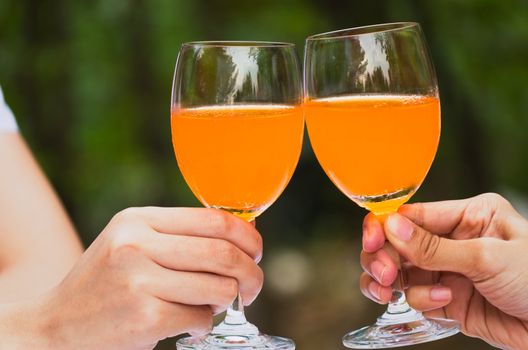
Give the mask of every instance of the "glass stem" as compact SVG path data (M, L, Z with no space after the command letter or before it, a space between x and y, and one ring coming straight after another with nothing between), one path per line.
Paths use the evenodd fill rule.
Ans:
M237 296L227 310L225 318L221 323L214 327L212 333L218 335L224 336L245 337L250 337L257 336L259 333L258 328L254 325L248 322L244 314L244 307L242 298L239 292ZM240 339L236 338L237 343Z
M239 292L237 296L231 305L227 310L226 316L223 322L227 325L242 325L247 323L244 313L244 308L242 298Z
M398 267L398 273L396 281L393 285L392 298L388 306L387 313L394 314L399 314L407 312L411 309L407 302L404 290L404 286L405 286L402 273L400 265Z
M396 279L392 286L393 289L392 294L392 298L390 302L386 313L392 315L403 314L408 312L413 311L408 304L406 300L405 291L404 293L405 286L405 282L402 270L400 257L398 253L391 244L387 242L384 247L387 252L393 258L396 263L398 270L397 278Z

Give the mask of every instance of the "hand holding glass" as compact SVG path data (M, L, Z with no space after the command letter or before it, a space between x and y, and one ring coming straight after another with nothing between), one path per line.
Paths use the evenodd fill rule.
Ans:
M410 199L422 183L434 159L440 136L440 106L436 77L421 29L417 23L395 23L356 28L315 35L307 38L305 52L305 112L310 141L319 162L334 184L354 202L374 213L380 220ZM458 332L458 324L450 320L427 319L420 313L410 308L406 301L400 274L399 282L394 286L393 299L387 310L374 325L347 334L343 339L344 345L353 348L385 348L416 344L446 337Z
M272 204L284 190L294 171L301 152L304 121L301 107L302 97L302 86L299 64L294 45L285 43L253 42L196 42L183 44L176 65L172 95L171 118L173 145L180 170L193 193L205 206L229 211L243 220L252 221ZM228 310L225 320L207 336L195 338L183 338L177 342L178 349L277 349L290 350L296 348L292 340L260 334L257 327L247 322L244 316L242 302L239 296Z

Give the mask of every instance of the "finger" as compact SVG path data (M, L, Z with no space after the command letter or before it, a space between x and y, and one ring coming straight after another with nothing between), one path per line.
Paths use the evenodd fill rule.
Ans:
M440 319L453 319L446 314L445 308L440 308L436 309L428 311L424 311L423 314L426 318L431 319L439 318Z
M379 250L375 253L368 253L362 250L360 258L362 268L366 272L372 277L379 283L384 286L391 286L394 282L396 278L398 270L396 265L387 253L383 250Z
M198 237L173 236L153 233L141 244L142 248L153 261L165 268L172 270L191 272L205 272L221 276L234 278L238 283L238 289L242 296L245 305L251 304L262 288L263 280L263 272L256 262L236 246L224 240Z
M370 277L367 273L363 273L360 277L360 289L364 296L377 303L382 304L387 304L391 300L392 296L392 288L390 287L383 286Z
M253 225L227 212L218 209L204 208L171 208L149 207L144 207L140 208L130 208L123 211L115 217L118 219L139 219L145 222L156 231L160 233L175 235L195 236L213 238L218 238L226 240L234 244L256 260L260 260L262 253L262 239L260 235Z
M188 333L192 336L198 336L208 334L212 330L213 320L213 314L211 308L208 306L195 306L182 304L170 303L165 303L163 310L165 310L163 320L159 326L160 332L159 339L163 339L167 337L174 336L184 333Z
M484 270L490 270L495 268L489 258L495 250L489 248L490 244L495 245L504 242L496 239L484 238L465 240L453 240L434 235L413 223L405 217L399 214L390 214L385 223L385 231L388 239L397 251L413 264L423 269L434 271L448 271L460 273L472 278Z
M212 274L204 273L178 272L162 268L160 268L143 277L135 277L140 280L136 283L145 291L165 301L170 302L188 305L205 305L216 306L220 308L226 307L231 304L236 297L238 292L238 284L236 279Z
M453 293L453 299L448 305L441 309L446 314L442 317L457 320L463 325L465 323L468 311L467 307L472 303L480 304L483 300L479 300L480 294L475 292L474 287L474 283L470 280L461 275L455 274L449 274L442 277L442 285L449 287Z
M423 285L433 285L439 283L440 272L436 271L431 271L425 270L414 266L408 267L409 266L401 268L404 275L404 279L406 286Z
M459 321L463 328L467 315L467 307L473 298L479 294L474 294L473 282L459 274L442 274L441 280L442 286L449 288L452 293L452 298L450 302L443 307L424 312L425 317L440 318L446 318ZM411 296L411 300L415 298Z
M378 219L374 214L370 213L365 216L363 223L363 250L367 252L372 253L382 248L385 242L385 236L382 225Z
M428 311L444 307L452 301L452 292L450 288L438 285L417 285L409 288L405 292L407 301L411 307L419 311Z
M466 239L489 235L496 236L507 240L513 238L517 232L525 232L527 222L513 207L505 198L495 193L486 193L474 197L462 200L412 204L401 207L400 213L423 228L436 234L446 234L451 233L458 239ZM523 227L520 230L514 227Z
M397 212L409 219L417 225L435 234L449 234L459 225L463 218L465 210L469 204L471 199L464 199L460 200L454 200L423 203L416 203L403 205Z

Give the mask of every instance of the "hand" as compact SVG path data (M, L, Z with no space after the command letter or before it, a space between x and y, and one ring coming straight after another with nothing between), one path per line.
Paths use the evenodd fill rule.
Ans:
M214 209L148 208L129 208L114 217L61 284L39 300L35 318L45 320L39 324L39 336L47 345L32 348L52 349L152 349L159 340L182 333L203 334L211 330L213 314L225 310L240 291L245 304L249 304L255 299L261 288L264 275L257 265L262 253L262 240L254 226L228 213ZM32 342L39 337L29 337Z
M408 284L406 294L408 303L417 310L424 311L426 316L455 319L460 322L463 334L481 338L491 344L503 348L526 349L528 342L528 245L528 222L514 210L508 201L496 194L486 194L463 200L404 205L397 214L389 215L382 226L375 216L370 213L365 219L363 229L363 251L361 255L362 266L365 271L360 278L360 286L364 295L379 303L388 303L391 297L391 285L397 276L397 268L384 246L385 236L406 261L403 265L403 272Z

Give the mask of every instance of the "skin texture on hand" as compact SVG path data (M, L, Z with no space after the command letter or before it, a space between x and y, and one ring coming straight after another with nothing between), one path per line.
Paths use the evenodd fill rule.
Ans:
M409 304L416 309L424 311L426 316L449 318L459 321L464 334L480 338L495 346L510 349L528 349L528 291L528 221L515 211L508 201L496 194L491 193L477 196L469 199L405 205L395 214L390 215L382 225L372 213L366 216L363 227L363 250L361 256L362 267L365 271L360 278L360 286L364 295L380 304L389 302L391 295L391 285L397 276L397 268L384 247L386 238L404 259L403 271L407 284L406 294Z
M31 304L22 304L0 309L0 337L12 341L11 349L152 349L159 340L182 333L203 334L211 330L213 315L226 309L240 291L246 305L254 300L262 287L263 274L257 263L262 255L262 239L254 226L228 213L216 209L164 208L145 207L127 209L115 216L62 282L50 292ZM22 319L18 328L9 327L1 315L11 315L11 320ZM31 313L31 322L23 316ZM26 329L20 325L27 321Z

